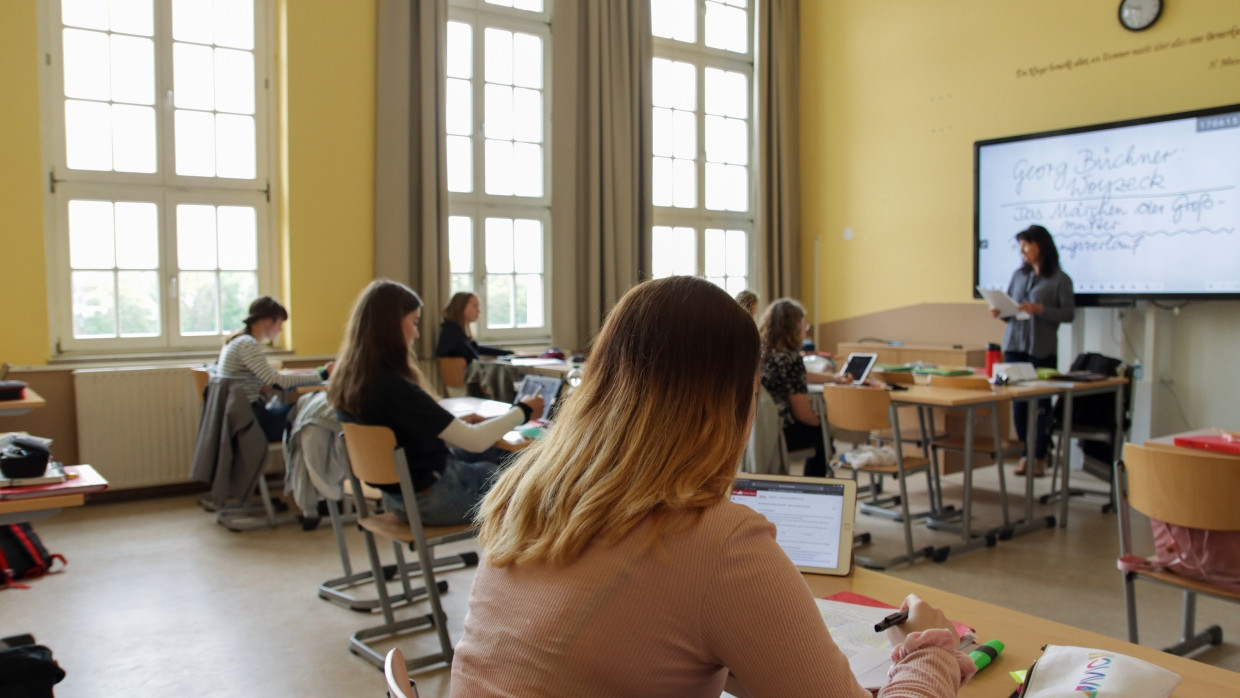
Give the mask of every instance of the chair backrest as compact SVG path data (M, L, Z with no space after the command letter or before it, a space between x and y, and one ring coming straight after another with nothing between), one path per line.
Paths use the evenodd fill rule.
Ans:
M1240 457L1226 456L1183 448L1177 450L1145 447L1130 443L1124 445L1124 463L1127 479L1127 500L1131 507L1148 516L1170 524L1199 529L1233 531L1240 530L1240 508L1235 505L1235 493L1240 490Z
M467 363L465 359L460 357L440 357L438 361L443 382L445 387L465 387L465 371Z
M388 695L393 698L418 698L418 691L409 678L408 672L403 654L399 648L392 648L386 655L384 667L388 690Z
M916 382L914 375L911 371L874 371L870 374L879 380L889 384L912 385Z
M205 390L212 374L207 366L195 367L191 368L192 374L194 378L197 394L201 400L205 400Z
M755 418L747 445L741 460L741 471L751 473L767 473L788 474L788 463L782 440L782 423L780 419L778 408L770 394L764 387L759 385Z
M885 390L857 386L825 385L823 393L829 423L833 428L855 431L866 432L891 428L889 409L891 402L890 394Z
M363 482L376 485L397 484L399 480L393 457L393 451L397 446L394 434L390 428L382 426L369 426L346 422L342 424L346 448L353 473Z

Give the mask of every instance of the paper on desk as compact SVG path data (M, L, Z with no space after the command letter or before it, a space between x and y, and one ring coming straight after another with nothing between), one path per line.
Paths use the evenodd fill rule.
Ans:
M866 606L823 599L815 599L821 614L833 640L849 661L850 668L860 684L868 690L875 690L885 685L888 679L887 674L891 666L890 656L891 646L885 632L874 632L874 625L890 613L891 609Z
M1018 320L1025 320L1030 318L1029 314L1019 310L1018 306L1014 300L1005 292L997 289L986 289L979 286L977 288L990 307L998 309L1001 318L1005 318L1014 317Z

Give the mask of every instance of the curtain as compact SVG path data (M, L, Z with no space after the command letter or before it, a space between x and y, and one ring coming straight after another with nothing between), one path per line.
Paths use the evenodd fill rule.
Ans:
M649 0L594 0L555 2L553 19L553 97L552 272L554 291L552 318L555 343L565 348L584 348L600 327L607 312L631 286L650 273L648 236L654 215L651 203L651 41Z
M757 231L758 243L763 251L761 256L763 286L760 290L764 304L778 297L800 295L800 207L801 203L799 161L799 0L763 0L756 5L757 40L755 46L755 77L758 83L757 123L759 136L759 193Z
M448 261L446 239L448 205L446 185L446 142L442 122L444 111L444 71L447 11L446 0L379 0L377 14L375 225L375 274L408 284L424 299L424 316L438 318ZM434 357L433 332L424 332L415 350L420 357Z

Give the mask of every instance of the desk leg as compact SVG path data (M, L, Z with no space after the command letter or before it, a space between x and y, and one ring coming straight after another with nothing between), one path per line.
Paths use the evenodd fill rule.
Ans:
M1009 507L1007 496L1003 455L1002 450L1003 434L999 418L999 410L997 406L991 410L992 430L994 437L994 449L999 482L1001 502L1001 510L1004 530L1011 530Z
M1068 459L1070 452L1069 446L1073 429L1073 391L1069 390L1065 392L1064 407L1064 418L1063 435L1057 447L1056 459L1062 464L1062 476L1060 496L1059 527L1066 528L1068 520L1068 504L1070 493L1070 486L1069 482L1071 469Z
M965 406L965 428L964 439L966 446L963 459L963 490L960 529L961 542L948 547L936 549L932 559L936 562L943 562L953 553L965 552L980 547L992 547L997 540L995 532L987 532L982 535L975 535L972 530L972 495L974 451L973 447L975 436L974 422L978 405ZM940 530L952 528L932 519L926 524L933 529ZM994 404L981 406L996 409Z
M1034 520L1034 478L1030 475L1025 476L1023 519L1005 531L1000 531L1000 540L1006 540L1015 535L1019 535L1055 526L1055 516L1048 516L1040 520ZM1028 402L1026 440L1026 464L1027 472L1031 474L1036 452L1036 440L1032 437L1036 434L1037 402L1041 397L1023 399L1019 401Z

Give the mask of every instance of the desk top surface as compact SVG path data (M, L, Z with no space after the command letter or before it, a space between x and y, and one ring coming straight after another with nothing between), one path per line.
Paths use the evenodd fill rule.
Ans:
M0 410L22 409L24 410L42 407L46 405L44 398L31 388L26 386L23 391L23 397L16 400L8 400L0 401Z
M916 593L928 602L942 609L948 617L974 627L980 643L996 638L1005 642L1005 649L992 666L981 672L959 694L966 697L991 697L1008 695L1017 687L1007 672L1026 669L1041 655L1041 647L1046 644L1068 645L1110 650L1154 663L1180 675L1184 680L1174 695L1178 697L1228 695L1234 693L1240 674L1199 662L1167 654L1155 648L1135 645L1110 637L961 596L865 569L856 569L850 577L832 577L808 574L803 576L815 597L824 597L842 591L850 591L898 606L908 593ZM1121 605L1116 605L1116 613L1123 613Z

